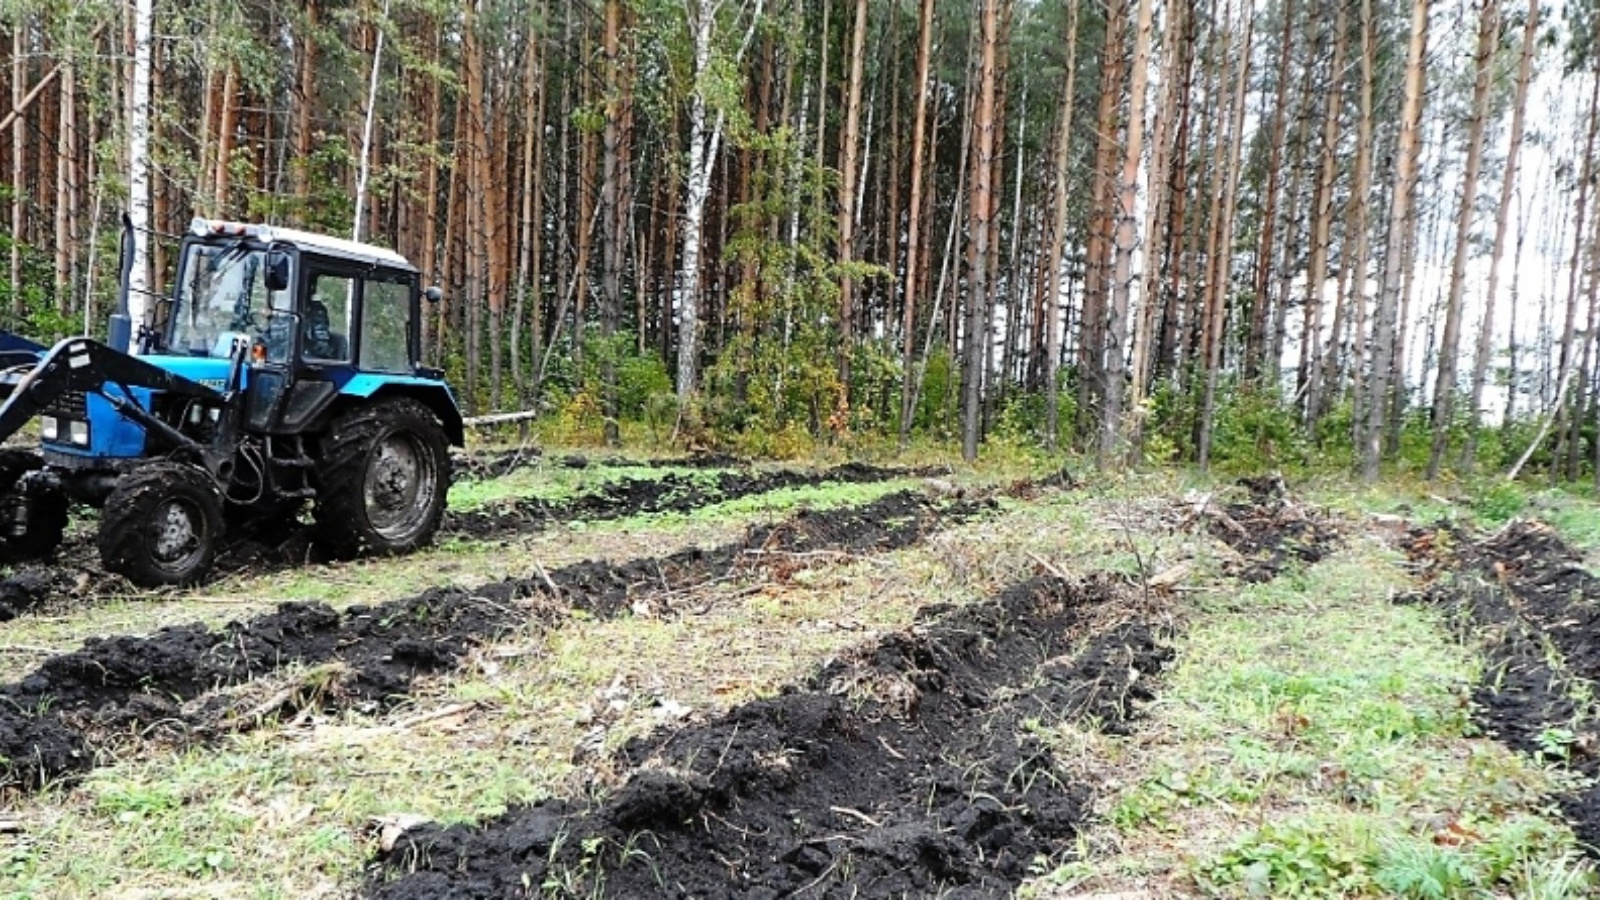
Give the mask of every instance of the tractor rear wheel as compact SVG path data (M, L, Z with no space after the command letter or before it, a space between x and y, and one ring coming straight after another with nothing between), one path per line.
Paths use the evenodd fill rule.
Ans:
M155 461L120 479L104 506L97 539L103 567L143 587L195 584L205 578L214 562L225 528L221 495L210 475L196 466L167 461Z
M25 496L15 488L24 475L43 466L42 458L35 452L13 449L0 449L0 559L7 561L22 561L45 558L53 554L61 542L68 520L68 504L64 496Z
M314 510L317 545L334 558L349 558L363 553L394 554L409 552L430 542L442 519L450 478L450 464L445 433L430 409L415 400L400 398L348 411L337 419L322 440L318 495Z

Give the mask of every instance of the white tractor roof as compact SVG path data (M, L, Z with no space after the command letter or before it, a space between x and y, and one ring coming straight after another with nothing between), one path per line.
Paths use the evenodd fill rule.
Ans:
M197 217L192 220L190 230L192 234L203 237L226 235L247 237L269 243L274 241L290 243L302 248L363 263L396 267L414 271L414 267L400 254L392 250L374 245L284 227L218 220L209 220Z

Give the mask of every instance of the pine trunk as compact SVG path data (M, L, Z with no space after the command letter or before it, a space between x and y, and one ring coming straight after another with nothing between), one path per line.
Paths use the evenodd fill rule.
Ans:
M1480 24L1475 62L1475 79L1461 205L1458 217L1447 304L1435 389L1432 445L1425 477L1430 481L1437 478L1447 449L1457 390L1457 363L1462 323L1467 259L1471 241L1478 183L1482 162L1485 126L1488 116L1490 78L1499 29L1499 0L1481 0Z
M1368 426L1362 453L1362 477L1369 484L1379 477L1383 434L1391 388L1391 379L1397 356L1395 342L1402 284L1402 267L1416 173L1416 146L1421 117L1425 76L1429 0L1413 0L1411 29L1404 82L1404 97L1393 192L1390 205L1383 288L1379 298L1373 337L1373 364L1368 396Z

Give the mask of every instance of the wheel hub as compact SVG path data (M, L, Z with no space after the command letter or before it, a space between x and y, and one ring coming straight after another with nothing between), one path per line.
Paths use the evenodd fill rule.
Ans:
M156 515L156 539L153 554L163 562L173 562L179 560L192 551L198 543L197 531L191 511L179 502L168 502Z
M375 447L367 475L365 497L369 521L376 530L389 536L409 530L417 525L420 512L428 507L435 484L423 450L409 434L397 433L388 436Z

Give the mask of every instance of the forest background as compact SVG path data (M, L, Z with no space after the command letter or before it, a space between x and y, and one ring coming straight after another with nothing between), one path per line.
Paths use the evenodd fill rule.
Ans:
M397 248L446 291L423 325L424 358L448 371L471 412L543 409L547 428L613 441L634 425L763 455L796 456L823 442L958 442L969 460L983 443L1081 450L1112 466L1136 461L1355 466L1371 480L1388 460L1428 475L1509 467L1535 442L1532 464L1559 480L1600 479L1600 198L1594 198L1600 109L1600 17L1590 3L1541 0L812 0L352 0L49 3L11 0L0 11L10 41L0 73L0 173L10 220L0 222L0 324L36 337L103 331L116 286L116 221L131 204L150 241L136 279L158 291L172 280L173 243L193 216L257 220L357 237Z

